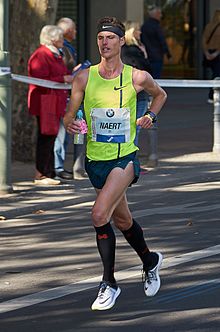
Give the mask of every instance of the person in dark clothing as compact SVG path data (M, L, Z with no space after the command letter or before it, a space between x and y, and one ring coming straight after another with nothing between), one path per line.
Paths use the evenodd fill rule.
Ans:
M148 71L149 73L151 72L151 68L149 62L148 55L145 47L141 41L140 36L141 35L140 24L137 22L127 21L129 22L125 22L125 29L126 27L125 36L125 40L126 44L122 47L122 50L121 55L123 58L124 63L128 64L134 67L139 69Z
M126 64L130 65L138 69L148 71L151 75L151 68L145 46L143 44L140 39L141 33L140 24L137 22L127 21L129 22L125 22L125 45L122 47L121 54L122 61ZM149 155L147 163L147 167L153 167L157 166L158 162L157 143L158 142L157 125L154 123L152 127L148 129L149 141ZM145 91L141 91L137 97L137 118L143 116L147 110L150 102L150 98ZM135 143L138 147L138 139L141 127L137 125Z
M140 37L141 32L140 28L140 24L137 22L128 21L124 23L125 27L125 43L122 48L121 52L121 56L123 63L130 65L138 69L148 71L150 74L151 70L147 54L145 47L141 42ZM148 102L148 95L145 91L141 91L137 96L137 119L143 116L147 110ZM136 133L135 144L138 145L138 138L141 127L137 125Z
M167 45L165 37L163 31L161 27L160 22L162 15L161 8L156 6L151 6L148 12L149 17L144 23L141 28L141 39L146 49L151 67L152 73L153 78L160 79L163 67L163 60L165 54L169 60L171 55Z

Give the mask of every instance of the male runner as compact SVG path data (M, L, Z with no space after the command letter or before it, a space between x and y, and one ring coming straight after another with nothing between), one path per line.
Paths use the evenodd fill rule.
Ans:
M141 259L145 273L144 289L146 296L154 296L160 288L159 270L162 262L162 254L155 252L150 252L143 237L143 231L137 222L133 219L127 203L126 192L128 186L137 181L139 176L139 163L136 157L137 148L134 143L137 124L144 128L150 128L166 99L166 93L157 84L147 72L136 69L122 63L120 56L121 48L125 42L124 36L125 32L124 25L114 17L105 17L98 22L97 31L97 41L101 59L100 63L84 70L76 76L73 82L69 109L64 118L64 123L68 132L72 134L79 132L80 128L78 123L75 119L76 113L84 97L84 106L88 128L86 160L86 170L91 182L97 192L97 198L92 209L92 219L96 234L97 245L102 262L104 271L97 298L92 305L92 310L106 310L111 308L114 304L121 291L114 277L115 249L115 235L109 220L112 219L115 225L123 234L125 238ZM143 90L147 91L153 98L150 111L136 121L136 94Z

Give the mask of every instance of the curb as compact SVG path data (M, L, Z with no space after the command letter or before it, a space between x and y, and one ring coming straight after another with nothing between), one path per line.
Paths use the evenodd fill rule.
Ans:
M87 198L91 197L94 198L94 191L92 187L84 186L81 184L77 187L73 184L67 184L59 185L59 188L54 186L48 187L38 187L34 186L28 182L24 182L22 183L17 183L13 185L14 189L13 193L6 196L0 197L0 217L2 217L2 220L15 218L24 215L35 213L40 210L50 210L55 208L59 208L72 205L81 203L85 201L85 191ZM24 189L24 185L27 188L29 189Z

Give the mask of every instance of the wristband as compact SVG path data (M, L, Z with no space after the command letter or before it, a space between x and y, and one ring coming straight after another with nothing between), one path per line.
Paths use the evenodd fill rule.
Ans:
M149 117L152 121L152 123L155 123L157 120L157 115L154 113L150 111L148 111L143 115Z

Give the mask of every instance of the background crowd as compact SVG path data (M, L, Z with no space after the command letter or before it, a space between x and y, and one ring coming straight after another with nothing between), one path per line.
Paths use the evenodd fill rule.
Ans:
M62 180L83 179L87 176L84 169L85 144L75 144L72 153L72 169L68 170L64 168L67 146L71 139L63 126L63 117L68 104L69 90L58 90L29 85L28 104L30 114L36 116L38 131L36 149L36 172L34 180L35 184L47 184L58 185ZM40 34L40 45L31 56L28 63L28 71L30 76L63 83L71 83L75 74L81 67L77 59L77 53L72 43L76 38L76 23L69 18L61 18L56 25L48 25L43 27ZM148 17L141 27L140 22L124 21L126 31L125 38L125 44L122 49L122 58L123 62L139 69L148 71L155 80L161 78L165 55L170 62L172 59L161 24L162 12L159 6L149 6ZM211 70L212 78L220 77L220 10L216 10L212 20L204 29L203 38L204 65ZM149 138L148 146L147 167L154 167L158 166L158 154L157 150L158 140L158 123L148 130ZM152 98L145 92L140 92L137 97L137 118L143 115L149 107ZM213 90L209 89L208 102L213 103ZM138 147L138 139L141 128L137 126L135 143Z

